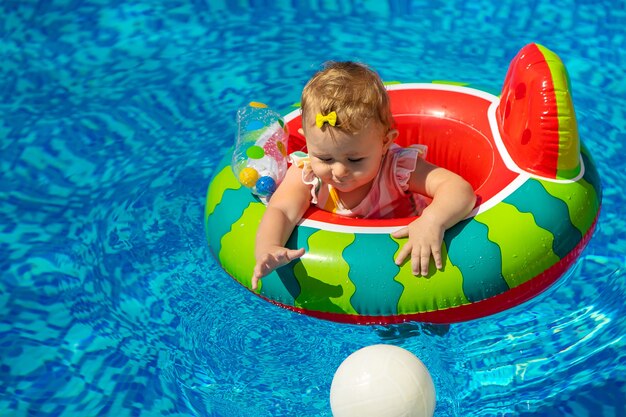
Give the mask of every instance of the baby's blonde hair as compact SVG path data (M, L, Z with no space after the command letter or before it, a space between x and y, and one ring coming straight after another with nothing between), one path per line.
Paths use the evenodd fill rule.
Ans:
M356 134L371 122L379 123L386 132L392 129L393 123L388 94L379 75L363 63L349 62L326 62L324 68L313 76L303 89L301 100L302 119L304 129L315 125L315 120L318 113L324 116L331 112L336 112L337 120L334 127L350 134ZM326 129L329 124L325 123L321 128Z

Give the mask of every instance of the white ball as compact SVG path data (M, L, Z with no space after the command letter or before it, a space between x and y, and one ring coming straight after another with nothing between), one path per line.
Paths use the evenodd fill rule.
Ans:
M331 409L334 417L432 417L435 409L435 388L431 377L425 365L412 353L402 348L390 345L379 344L363 348L349 355L336 371L331 385L330 396Z

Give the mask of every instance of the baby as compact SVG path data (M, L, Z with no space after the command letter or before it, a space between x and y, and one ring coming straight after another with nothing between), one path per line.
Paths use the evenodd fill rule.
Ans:
M256 263L252 279L252 289L256 290L260 279L276 269L304 255L305 249L289 249L284 246L295 227L311 204L340 215L364 218L379 218L419 216L407 226L392 233L393 238L409 238L394 260L399 266L410 254L412 271L416 275L427 275L431 256L438 270L442 268L441 248L445 230L466 217L474 207L475 195L469 183L454 173L423 160L425 149L419 145L403 148L393 143L399 133L394 127L388 94L379 76L365 65L352 62L331 62L313 76L303 89L301 101L302 121L302 133L306 139L308 157L292 157L292 163L283 181L271 198L257 232L255 251ZM432 202L426 206L424 196L431 198Z

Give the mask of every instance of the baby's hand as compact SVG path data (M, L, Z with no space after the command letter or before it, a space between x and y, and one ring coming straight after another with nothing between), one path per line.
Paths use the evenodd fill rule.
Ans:
M408 256L411 255L411 266L413 274L425 276L428 274L430 258L433 257L437 269L442 269L441 249L445 230L444 226L437 223L425 217L420 217L405 227L392 233L393 238L404 238L408 236L408 242L401 249L395 261L396 265L401 265Z
M305 251L304 248L296 249L289 249L284 247L276 246L267 249L267 251L258 255L252 278L252 290L257 290L259 280L281 266L285 265L295 259L297 259L304 255Z

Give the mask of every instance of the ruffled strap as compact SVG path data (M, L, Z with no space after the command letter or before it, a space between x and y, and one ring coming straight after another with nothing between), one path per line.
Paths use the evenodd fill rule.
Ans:
M427 146L425 145L416 144L405 148L400 148L394 149L395 153L395 170L394 168L396 182L398 186L402 191L406 192L409 187L408 183L411 175L415 169L418 158L425 158L427 153Z
M310 165L310 157L306 153L299 151L289 154L289 161L296 166L302 170L302 179L303 183L311 187L311 204L317 204L318 201L317 196L321 186L321 181L313 172Z

